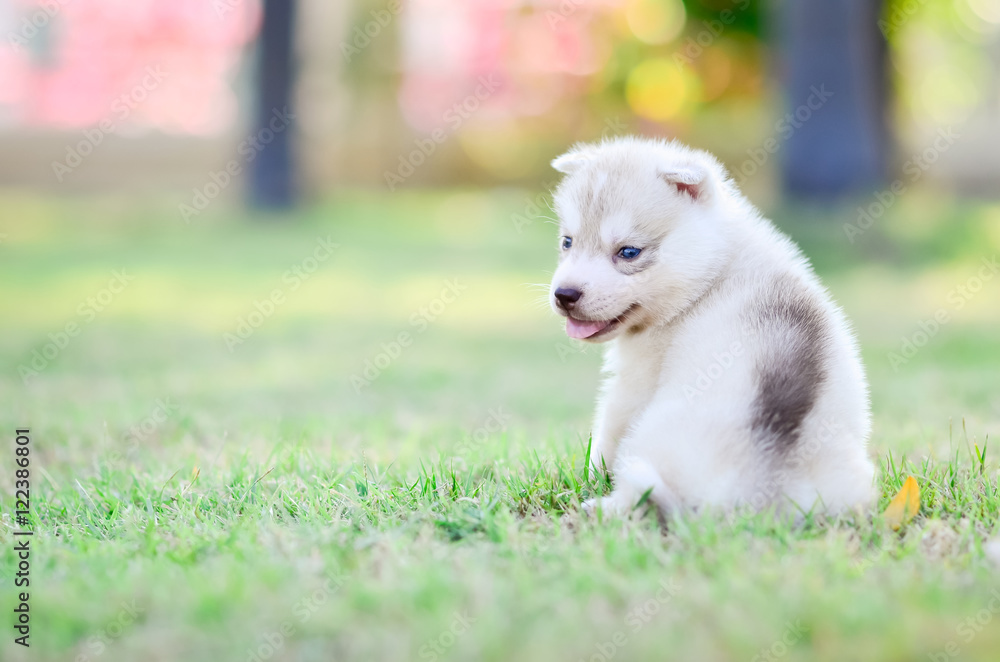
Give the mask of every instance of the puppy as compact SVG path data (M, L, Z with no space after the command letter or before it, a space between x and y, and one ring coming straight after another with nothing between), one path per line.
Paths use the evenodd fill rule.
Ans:
M740 193L714 156L673 142L622 137L595 145L578 145L551 163L564 177L553 198L560 221L559 263L551 284L551 306L565 318L568 336L590 343L607 343L604 370L607 374L598 402L590 459L596 469L611 469L615 486L610 496L584 503L585 509L624 515L646 496L666 515L682 509L774 508L789 513L816 511L835 513L871 503L874 469L865 452L870 424L867 382L851 328L796 245L767 221Z

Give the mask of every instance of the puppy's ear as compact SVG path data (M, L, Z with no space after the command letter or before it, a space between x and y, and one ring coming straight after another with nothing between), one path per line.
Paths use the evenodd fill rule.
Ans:
M658 174L667 184L673 187L680 193L687 196L696 201L705 199L708 191L708 174L706 170L696 165L689 166L661 168Z
M564 174L569 174L577 170L590 159L592 155L591 150L588 146L582 145L578 145L552 161L551 166L557 171Z

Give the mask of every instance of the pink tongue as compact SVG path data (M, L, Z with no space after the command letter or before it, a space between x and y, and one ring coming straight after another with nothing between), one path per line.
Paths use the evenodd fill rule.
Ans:
M577 339L583 339L592 336L606 328L611 323L608 321L598 321L594 322L577 320L568 316L566 324L566 332L569 337Z

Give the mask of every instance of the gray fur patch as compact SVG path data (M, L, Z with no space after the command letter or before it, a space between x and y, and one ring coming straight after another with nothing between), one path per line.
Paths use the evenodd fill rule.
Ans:
M592 172L583 191L583 198L581 202L581 209L586 219L591 221L598 226L607 212L607 204L605 186L598 182L598 172Z
M795 279L788 277L775 282L771 291L749 310L747 320L753 330L769 341L769 349L759 357L755 372L757 392L752 411L751 432L754 440L762 450L783 457L793 450L800 438L803 421L812 410L826 377L824 366L829 331L823 311Z

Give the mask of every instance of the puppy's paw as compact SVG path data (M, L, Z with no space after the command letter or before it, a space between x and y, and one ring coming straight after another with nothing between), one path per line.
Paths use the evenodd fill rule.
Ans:
M584 511L591 515L595 515L600 510L605 517L624 518L632 515L636 504L632 502L633 500L630 495L618 490L605 497L593 498L586 501L582 504Z

